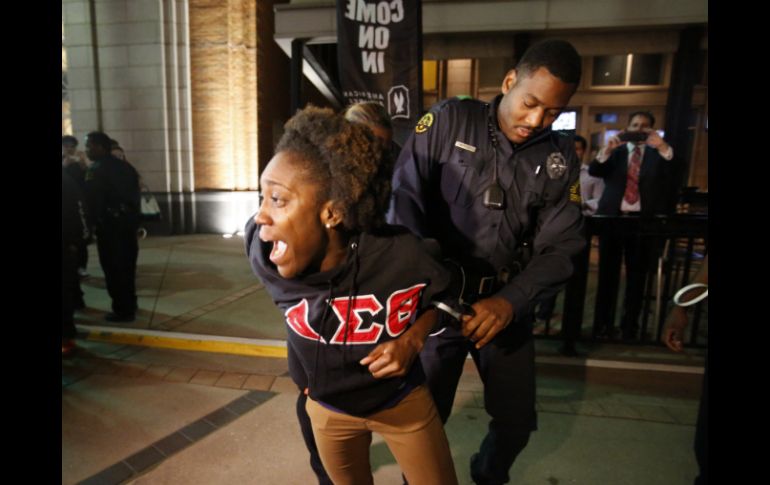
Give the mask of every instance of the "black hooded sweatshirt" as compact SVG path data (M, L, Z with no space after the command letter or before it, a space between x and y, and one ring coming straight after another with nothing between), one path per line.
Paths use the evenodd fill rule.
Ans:
M376 379L360 361L379 344L396 338L404 332L412 322L449 288L450 274L428 251L421 240L402 227L388 226L376 234L364 233L351 237L344 262L331 270L309 274L302 274L290 279L283 278L269 259L272 244L263 242L258 237L259 227L252 219L246 225L246 252L254 271L263 283L275 303L284 313L287 326L289 370L294 381L301 388L307 387L311 398L350 415L364 416L394 405L412 388L424 382L424 374L418 357L406 376Z

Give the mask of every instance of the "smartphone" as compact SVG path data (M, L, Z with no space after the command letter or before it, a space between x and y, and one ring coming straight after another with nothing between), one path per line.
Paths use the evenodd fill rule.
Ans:
M635 142L633 143L644 141L648 138L648 133L639 131L633 132L624 132L617 136L622 142Z

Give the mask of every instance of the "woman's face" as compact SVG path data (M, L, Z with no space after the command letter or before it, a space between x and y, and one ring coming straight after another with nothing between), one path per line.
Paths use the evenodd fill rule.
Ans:
M276 266L280 275L285 278L292 278L307 270L316 271L320 269L329 249L329 237L325 228L322 215L326 204L318 198L319 187L306 174L302 169L302 160L295 152L283 151L278 153L270 160L261 177L261 188L263 199L260 209L255 218L256 223L261 225L259 237L262 241L273 244L269 258Z

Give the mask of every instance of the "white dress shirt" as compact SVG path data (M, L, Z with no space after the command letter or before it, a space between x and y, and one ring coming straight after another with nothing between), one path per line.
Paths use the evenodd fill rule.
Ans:
M621 212L639 212L641 209L641 192L639 198L634 204L629 204L623 197L620 208ZM627 163L630 163L630 159L633 153L634 148L639 147L641 160L640 169L644 159L644 155L647 145L644 144L638 145L632 142L627 142L628 156ZM597 154L596 160L600 163L605 163L611 154L606 145L601 148ZM660 156L664 159L670 161L673 157L673 149L670 145L666 144L667 149L659 152Z

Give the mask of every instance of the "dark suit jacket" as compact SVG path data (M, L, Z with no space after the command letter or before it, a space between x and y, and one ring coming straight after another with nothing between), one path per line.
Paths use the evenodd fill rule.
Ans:
M654 147L646 146L639 175L639 188L641 204L641 216L650 216L658 214L668 215L675 211L678 194L678 173L680 172L676 156L671 160L665 160ZM627 144L623 144L615 149L605 163L599 163L596 159L589 164L589 174L595 176L603 178L605 183L605 188L599 201L596 215L619 215L621 204L626 187L628 161L629 155Z

